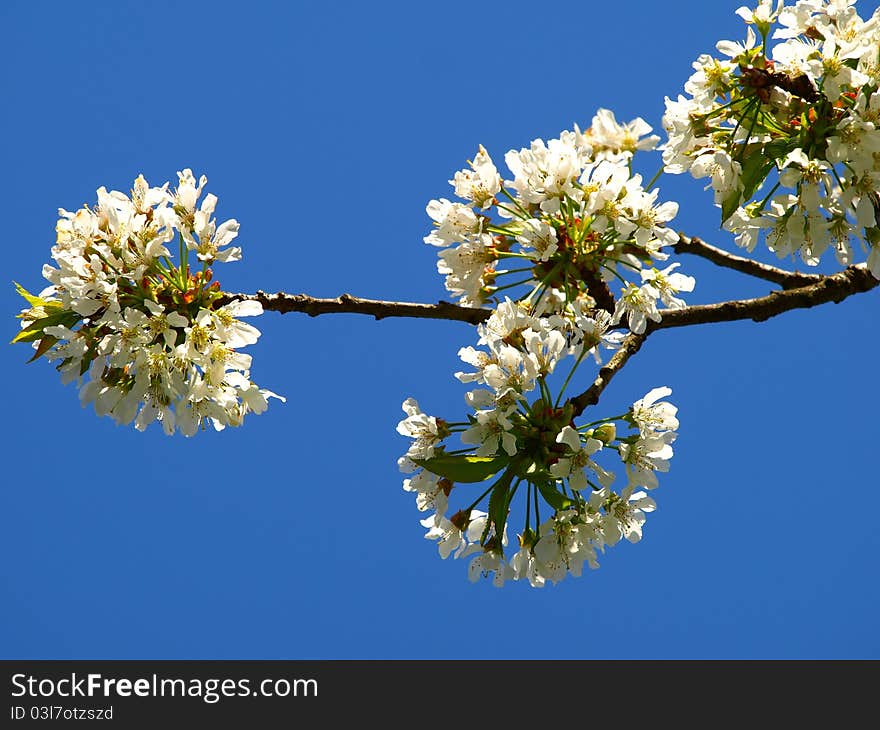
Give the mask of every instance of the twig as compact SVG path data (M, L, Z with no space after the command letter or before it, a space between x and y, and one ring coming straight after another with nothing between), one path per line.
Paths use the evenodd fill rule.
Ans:
M313 317L323 314L338 313L353 313L371 315L377 320L392 317L403 317L454 320L477 324L487 319L492 311L487 309L465 307L441 300L434 304L376 300L356 297L346 293L336 298L318 298L303 294L290 294L282 292L271 294L258 290L256 294L227 293L218 302L218 306L236 301L259 301L265 310L282 313L297 312L305 313Z
M666 328L747 319L760 322L793 309L808 308L830 302L839 303L851 295L868 291L877 287L880 283L870 272L864 264L858 264L832 275L818 277L817 281L807 285L773 292L766 296L752 299L734 300L707 305L696 305L676 310L663 310L661 321L648 323L647 332Z
M676 310L663 310L661 322L650 322L642 335L629 334L618 351L602 369L593 384L584 392L570 399L578 416L587 406L597 404L601 394L612 378L640 348L649 335L655 331L667 328L749 319L760 322L793 309L808 308L830 302L839 303L851 295L868 291L877 287L880 283L868 270L863 263L829 276L820 276L817 282L806 286L774 292L764 297L745 300L736 300L707 305L697 305Z
M647 332L641 335L632 333L625 338L620 347L606 365L601 368L593 384L585 391L579 395L568 400L574 407L574 416L578 416L589 406L598 403L600 395L614 376L641 347L648 336Z
M697 237L691 237L679 232L679 241L674 246L675 252L696 255L706 259L720 266L728 268L778 284L784 289L789 289L814 283L822 279L821 275L792 272L747 258L731 254L721 249L706 243Z

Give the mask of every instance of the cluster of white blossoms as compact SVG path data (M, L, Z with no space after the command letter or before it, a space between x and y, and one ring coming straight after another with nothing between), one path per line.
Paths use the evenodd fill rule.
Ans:
M64 383L78 381L83 405L92 403L98 415L109 415L120 424L133 422L140 431L157 419L168 435L178 430L189 437L209 421L217 430L241 424L246 414L266 411L268 397L280 397L250 381L251 357L238 350L257 341L260 331L238 319L263 313L259 302L236 301L218 307L221 291L209 267L214 263L240 260L241 250L229 244L238 236L239 223L231 219L218 226L213 216L217 198L209 193L199 202L207 178L195 179L189 168L179 174L178 188L150 187L142 175L135 180L130 194L98 188L96 206L71 212L60 209L56 242L51 252L55 265L44 265L43 275L51 284L36 296L17 287L30 306L19 314L22 329L13 341L34 343L35 359L42 356L56 363ZM178 237L180 262L176 266L166 245ZM197 263L190 269L189 252L194 252Z
M641 118L621 126L610 112L602 109L584 133L576 127L551 141L535 140L528 149L508 152L505 159L514 179L503 181L485 148L450 181L462 202L432 200L426 208L435 225L425 242L442 248L437 269L446 276L446 287L465 305L495 304L493 312L478 328L477 347L463 347L458 355L468 367L455 378L476 388L464 395L470 411L464 421L452 422L424 414L415 400L407 398L398 432L413 441L398 465L407 474L403 489L415 494L418 511L431 513L421 521L428 539L436 541L441 557L470 558L470 580L491 576L495 586L523 578L536 588L582 572L584 564L598 568L597 554L622 540L639 541L646 514L656 507L646 491L658 486L657 472L667 472L678 425L675 407L660 399L672 393L669 388L655 388L622 415L590 420L583 405L564 394L578 366L586 360L601 366L603 351L618 348L626 330L644 334L648 320L660 321L659 307L682 308L679 292L693 290L694 279L676 272L677 263L659 269L655 264L668 258L663 248L679 240L668 224L678 210L675 202L657 203L658 191L643 188L641 176L630 173L631 158L636 151L653 149L658 140ZM508 550L508 527L517 531L517 548ZM573 361L559 386L560 365L568 357ZM613 463L624 470L617 480ZM512 282L498 284L508 274Z
M404 490L415 493L418 511L434 512L421 521L428 539L437 541L441 557L470 558L469 576L472 581L491 575L497 587L509 580L527 579L534 588L582 573L583 565L598 568L597 553L625 538L633 543L641 539L643 523L656 504L646 491L658 487L657 472L667 472L678 425L675 406L660 399L672 393L669 388L655 388L622 415L575 426L576 411L570 401L561 406L550 399L545 379L569 350L560 331L549 328L547 320L516 313L517 305L507 302L481 329L481 340L489 352L463 348L461 358L472 366L479 359L476 372L456 374L459 379L489 386L467 393L466 400L475 410L466 423L450 423L423 413L412 398L402 404L406 415L397 430L414 441L399 462L402 471L413 474L404 481ZM515 494L525 497L517 551L506 556L507 527L514 522L510 512ZM491 330L504 320L513 325L522 347L511 346ZM462 443L477 445L472 455L446 451L445 440L457 432ZM623 467L625 482L615 491L616 474L597 462L610 459ZM543 395L531 401L524 394L538 387ZM449 501L460 496L461 507L452 513ZM632 432L622 437L616 424L628 425ZM595 351L590 341L579 347ZM487 511L476 509L486 499ZM500 474L487 488L483 483Z
M762 0L755 10L742 7L736 12L748 23L744 42L721 41L717 45L721 58L703 54L694 64L695 71L685 85L686 96L667 101L663 125L669 137L662 149L667 173L689 172L696 178L709 178L726 229L734 233L738 244L751 252L762 235L768 247L781 258L798 254L807 265L816 265L828 247L833 249L841 266L852 263L854 242L867 250L867 267L880 280L880 196L880 9L865 21L858 14L855 0L801 0L792 5Z
M675 293L693 290L693 278L654 267L669 256L661 249L678 241L677 233L668 225L679 209L675 202L658 203L658 190L644 189L641 176L631 174L630 161L635 151L652 149L659 140L642 119L620 125L609 110L599 110L588 130L582 132L576 127L547 142L536 138L527 149L509 151L504 158L514 178L504 182L487 151L482 146L468 168L457 172L450 182L462 203L445 199L431 200L426 209L435 226L424 242L441 248L437 270L446 277L446 287L463 305L478 306L514 288L526 292L525 298L537 312L559 311L568 302L581 300L612 312L614 323L626 318L632 331L643 332L648 319L659 321L658 303L670 309L684 305ZM619 286L623 294L615 299L613 288Z

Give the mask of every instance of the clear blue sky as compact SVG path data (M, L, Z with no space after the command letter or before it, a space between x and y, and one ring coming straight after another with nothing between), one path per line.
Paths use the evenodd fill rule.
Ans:
M736 323L657 333L604 394L610 414L659 384L672 386L682 423L671 471L662 481L640 545L623 544L605 554L601 569L544 590L467 583L465 561L441 561L423 533L412 496L402 491L396 460L409 443L395 432L403 399L414 395L429 413L464 415L456 351L475 335L465 323L267 314L255 321L264 334L253 353L255 381L289 398L236 430L168 439L157 426L142 434L80 408L74 386L63 386L48 362L25 365L27 346L5 347L0 365L4 387L3 484L0 494L0 657L14 658L880 658L880 539L872 506L878 490L877 431L878 290L837 305L788 314L762 324ZM445 296L432 247L425 246L427 200L452 193L446 182L482 142L500 163L505 151L589 121L597 107L611 107L623 121L641 115L658 130L664 95L677 96L695 58L723 38L742 40L745 27L733 12L741 1L592 4L582 2L422 3L42 2L9 0L0 7L4 248L1 301L11 339L20 307L11 280L38 291L54 237L56 210L94 202L97 186L127 190L138 172L157 185L190 166L219 198L218 217L239 219L244 260L218 269L223 288L434 301ZM680 201L679 228L729 248L708 191L689 177L663 180L660 194ZM693 303L766 293L768 286L684 257L681 270L698 276ZM647 155L641 169L652 175L660 157ZM858 3L865 18L877 3Z

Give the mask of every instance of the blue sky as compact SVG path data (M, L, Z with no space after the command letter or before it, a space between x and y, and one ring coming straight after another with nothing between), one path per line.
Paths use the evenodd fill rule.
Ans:
M0 494L0 655L9 658L880 658L879 538L872 504L878 484L876 437L877 290L837 305L788 314L761 324L736 323L658 332L605 392L602 407L615 414L656 385L670 385L682 424L671 471L661 482L642 543L609 550L599 570L543 590L467 583L465 561L442 561L425 539L411 495L403 493L396 460L408 443L395 432L403 399L414 395L428 412L453 418L465 414L456 351L475 337L465 323L267 314L255 321L264 334L252 352L254 380L288 398L238 429L168 439L156 426L144 434L80 408L74 386L63 386L49 363L26 364L27 347L6 347L0 362L5 389L2 443L5 476ZM500 163L505 151L588 121L599 106L659 126L664 96L678 94L695 58L723 38L741 40L745 31L732 2L622 2L599 13L583 2L481 4L465 3L39 3L11 0L0 7L4 108L0 154L6 244L0 293L11 339L20 307L11 280L38 291L54 237L56 210L94 202L97 186L127 190L138 172L157 185L190 166L219 198L218 219L239 219L244 260L216 271L226 291L276 290L431 302L445 296L433 248L424 245L427 200L452 193L446 182L483 143ZM665 177L660 196L680 201L679 229L732 249L707 192L692 178ZM698 277L692 303L765 294L768 286L684 257L681 268ZM648 154L639 164L650 177L660 157ZM877 4L858 3L864 18Z

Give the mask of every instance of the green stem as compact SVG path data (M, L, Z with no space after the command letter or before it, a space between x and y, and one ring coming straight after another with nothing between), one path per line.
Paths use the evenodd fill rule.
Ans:
M578 427L578 430L588 429L588 428L597 424L605 423L614 421L625 420L628 414L623 414L618 416L599 419L593 421L584 425Z
M767 195L761 202L757 212L763 211L765 207L774 193L779 189L781 183L778 180L776 183Z
M506 478L508 479L512 479L512 475L508 477L508 472L511 470L507 470L502 476L499 480L495 482L472 503L465 511L469 513L471 511L488 495L489 495L494 488Z
M188 278L189 254L187 246L181 233L179 236L179 249L180 267L178 270L180 277L179 281L182 289L185 289Z
M532 483L527 482L526 515L525 522L524 535L528 532L530 524L531 498Z
M507 197L518 209L526 220L532 217L530 213L526 209L522 207L518 200L511 195L504 186L501 186L501 193ZM509 209L505 207L506 210L510 210Z
M720 112L726 109L730 108L743 101L743 96L738 98L734 99L727 103L719 106L705 114L695 115L695 119L708 120L715 116Z
M598 264L603 268L610 272L615 276L625 285L630 283L621 275L613 268L608 266L601 262Z
M153 261L153 266L159 271L165 280L181 292L186 291L180 285L176 267L166 257L162 257L167 263L167 268L163 268L157 261Z
M563 383L556 400L554 404L554 408L558 407L563 394L577 368L583 360L586 353L586 349L581 347L581 352L568 375Z
M595 491L601 491L602 487L597 485L591 480L588 477L586 480L588 485Z
M835 167L830 165L830 168L835 178L840 186L842 191L846 191L846 187L843 181L840 177Z
M544 282L540 282L537 286L533 288L532 292L526 297L519 301L524 301L529 302L532 296L537 291L539 292L538 296L534 304L534 307L537 307L541 300L548 285Z
M745 139L739 152L739 162L742 163L748 143L757 124L758 118L761 112L761 105L760 100L758 100L754 117L747 133L746 139ZM732 143L734 143L735 131L731 138Z
M516 234L510 231L505 228L490 224L487 225L485 230L491 233L494 233L508 237L516 236Z
M533 272L533 267L528 267L526 268L507 270L496 271L496 275L499 276L518 273Z
M205 275L207 271L208 267L208 262L203 260L202 264L200 281L198 295L199 300L200 300L205 288L206 283Z
M511 252L503 252L499 251L497 254L498 259L515 257L520 258L525 258L533 261L532 256L523 253Z
M614 262L627 267L632 270L638 272L642 270L642 269L626 261L609 256L604 258L607 261L614 261Z
M589 218L582 219L581 226L577 228L578 236L575 243L580 247L591 228L594 219L591 215Z
M648 192L652 189L660 177L663 173L665 169L665 165L661 165L661 166L655 174L644 188L645 191Z
M546 383L543 376L539 376L538 380L543 400L549 405L552 401L552 396Z
M760 104L760 101L755 97L751 97L747 103L745 109L741 110L731 134L730 141L730 151L732 154L735 143L735 138L744 118L748 115L755 103Z
M512 288L523 285L532 281L534 281L534 277L529 277L531 278L526 279L499 287L493 287L490 291L491 294L496 294L497 292Z
M476 499L467 510L469 512L475 507L496 487L500 484L504 484L506 482L509 487L513 480L514 474L512 468L507 468L498 480L497 482L493 482L491 486ZM499 539L502 535L498 535Z
M521 476L514 485L511 490L507 498L507 504L509 510L510 503L511 504L520 484L523 481ZM501 537L499 534L499 540Z
M540 539L540 525L541 525L539 509L538 489L536 484L533 492L534 498L534 503L536 524L536 528L535 532L538 539Z

